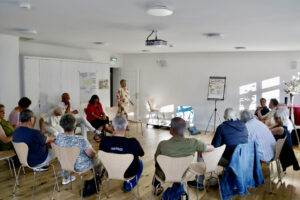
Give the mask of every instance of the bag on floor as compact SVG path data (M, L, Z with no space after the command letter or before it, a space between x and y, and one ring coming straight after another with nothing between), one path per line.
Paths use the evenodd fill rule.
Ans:
M162 196L162 200L180 200L182 196L186 196L186 200L188 200L188 196L183 187L182 184L178 183L175 183L171 186L173 187L168 187L166 191L164 192Z
M190 127L189 126L188 130L192 136L193 135L201 134L201 132L197 130L198 129L194 126Z

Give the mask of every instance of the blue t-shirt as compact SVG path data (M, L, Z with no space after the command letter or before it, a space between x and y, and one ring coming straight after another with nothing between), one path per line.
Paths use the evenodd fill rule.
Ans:
M23 142L27 144L29 149L27 161L29 166L33 167L38 165L44 162L46 159L48 155L48 150L46 144L47 137L43 135L43 133L37 130L21 126L16 129L13 134L13 142Z

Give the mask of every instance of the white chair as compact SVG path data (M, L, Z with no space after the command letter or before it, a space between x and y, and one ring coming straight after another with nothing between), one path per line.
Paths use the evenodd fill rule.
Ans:
M71 181L71 173L77 173L81 178L81 199L83 199L83 174L87 172L92 169L95 182L96 186L97 194L98 192L96 177L94 167L84 170L86 171L79 172L75 171L74 166L77 159L80 153L80 149L76 147L62 147L53 143L51 145L53 150L54 150L56 156L57 156L59 163L60 161L61 168L62 170L69 171L70 173L70 179ZM69 182L71 182L71 190L72 188L72 181ZM52 199L54 195L54 190L53 192L53 194Z
M187 185L187 180L185 180L185 174L187 171L189 166L193 159L193 155L188 156L184 157L171 157L163 155L158 155L157 158L157 162L163 172L165 176L165 180L160 179L155 173L154 176L153 181L155 179L160 182L156 187L155 189L156 195L157 197L157 191L160 185L164 184L165 183L173 183L177 182L185 185L187 189L187 193L189 196L189 191ZM153 189L153 195L154 193L154 187Z
M13 192L13 197L15 194L16 186L19 185L18 180L21 168L26 167L27 167L33 170L34 174L33 178L32 193L32 199L34 199L35 180L36 178L36 169L46 166L51 165L54 173L55 181L54 188L52 196L52 200L53 198L54 192L57 186L58 191L60 191L58 183L55 169L54 165L49 163L43 165L33 166L35 167L30 167L27 162L28 154L29 149L26 143L20 142L21 143L12 142L15 150L20 161L21 165L19 168L14 187Z
M134 199L134 194L131 183L129 181L134 178L136 178L136 176L128 178L124 178L124 175L126 171L132 162L134 158L132 154L122 154L108 153L100 150L98 153L101 162L106 170L107 174L107 178L102 181L98 198L98 200L100 200L103 186L104 182L107 182L107 188L106 197L109 198L108 194L109 186L109 182L111 179L120 180L128 182L131 186L132 196L132 200ZM139 198L138 181L136 186L137 188L138 200Z
M128 115L128 121L131 122L135 123L137 124L136 128L137 127L136 131L138 132L138 125L140 124L142 136L143 136L143 125L141 121L137 119L136 112L136 106L132 105L130 107L129 105L127 109Z
M159 115L162 115L164 121L165 119L165 115L162 111L161 113L161 109L156 107L155 106L155 99L151 98L147 100L147 102L149 106L149 112L150 110L149 116L149 120L154 119L155 119L154 116L156 116L157 124L158 125L160 125L160 120ZM149 124L148 122L147 126Z
M272 193L272 188L271 175L271 171L270 166L273 161L277 162L276 163L277 170L278 176L279 181L282 182L281 177L280 170L279 157L284 144L286 139L286 136L285 138L277 140L275 147L274 154L275 155L273 159L268 162L262 161L262 163L264 163L268 165L269 178L270 186L270 192L268 193Z
M9 165L10 172L12 176L15 176L16 180L16 182L18 182L15 168L14 162L12 158L16 155L14 151L12 150L8 150L6 151L0 151L0 161L3 160L7 160L7 161ZM13 172L12 171L13 168ZM14 172L14 174L12 173Z
M205 175L206 173L210 173L210 176L211 178L214 173L217 177L219 185L219 189L220 195L221 197L220 183L217 172L216 171L218 164L225 150L226 146L227 145L221 145L223 146L214 149L214 151L210 152L206 152L202 153L202 157L204 161L205 162L202 162L192 163L189 168L189 172L190 171L196 175ZM197 196L197 200L199 199L198 189L197 190L196 188ZM197 183L197 188L198 188L198 181Z
M114 119L117 114L118 110L118 107L116 106L112 107L106 107L105 110L106 114L109 118L110 122Z

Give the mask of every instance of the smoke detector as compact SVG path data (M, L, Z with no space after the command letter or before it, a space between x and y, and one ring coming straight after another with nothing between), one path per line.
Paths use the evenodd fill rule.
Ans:
M147 38L145 42L145 45L148 46L159 47L163 47L168 45L167 41L159 39L158 39L157 35L157 31L155 30L153 30L149 36ZM155 38L153 39L148 39L151 37L154 32L155 34Z

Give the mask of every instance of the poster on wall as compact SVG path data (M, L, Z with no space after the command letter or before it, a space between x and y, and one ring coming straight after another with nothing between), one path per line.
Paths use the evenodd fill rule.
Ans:
M92 95L96 93L96 72L81 72L79 73L80 89L80 101L83 102L88 102Z
M209 77L208 95L208 97L206 97L210 100L224 100L225 88L226 81L226 77Z
M104 79L106 80L100 80L99 83L99 89L109 89L108 79Z

